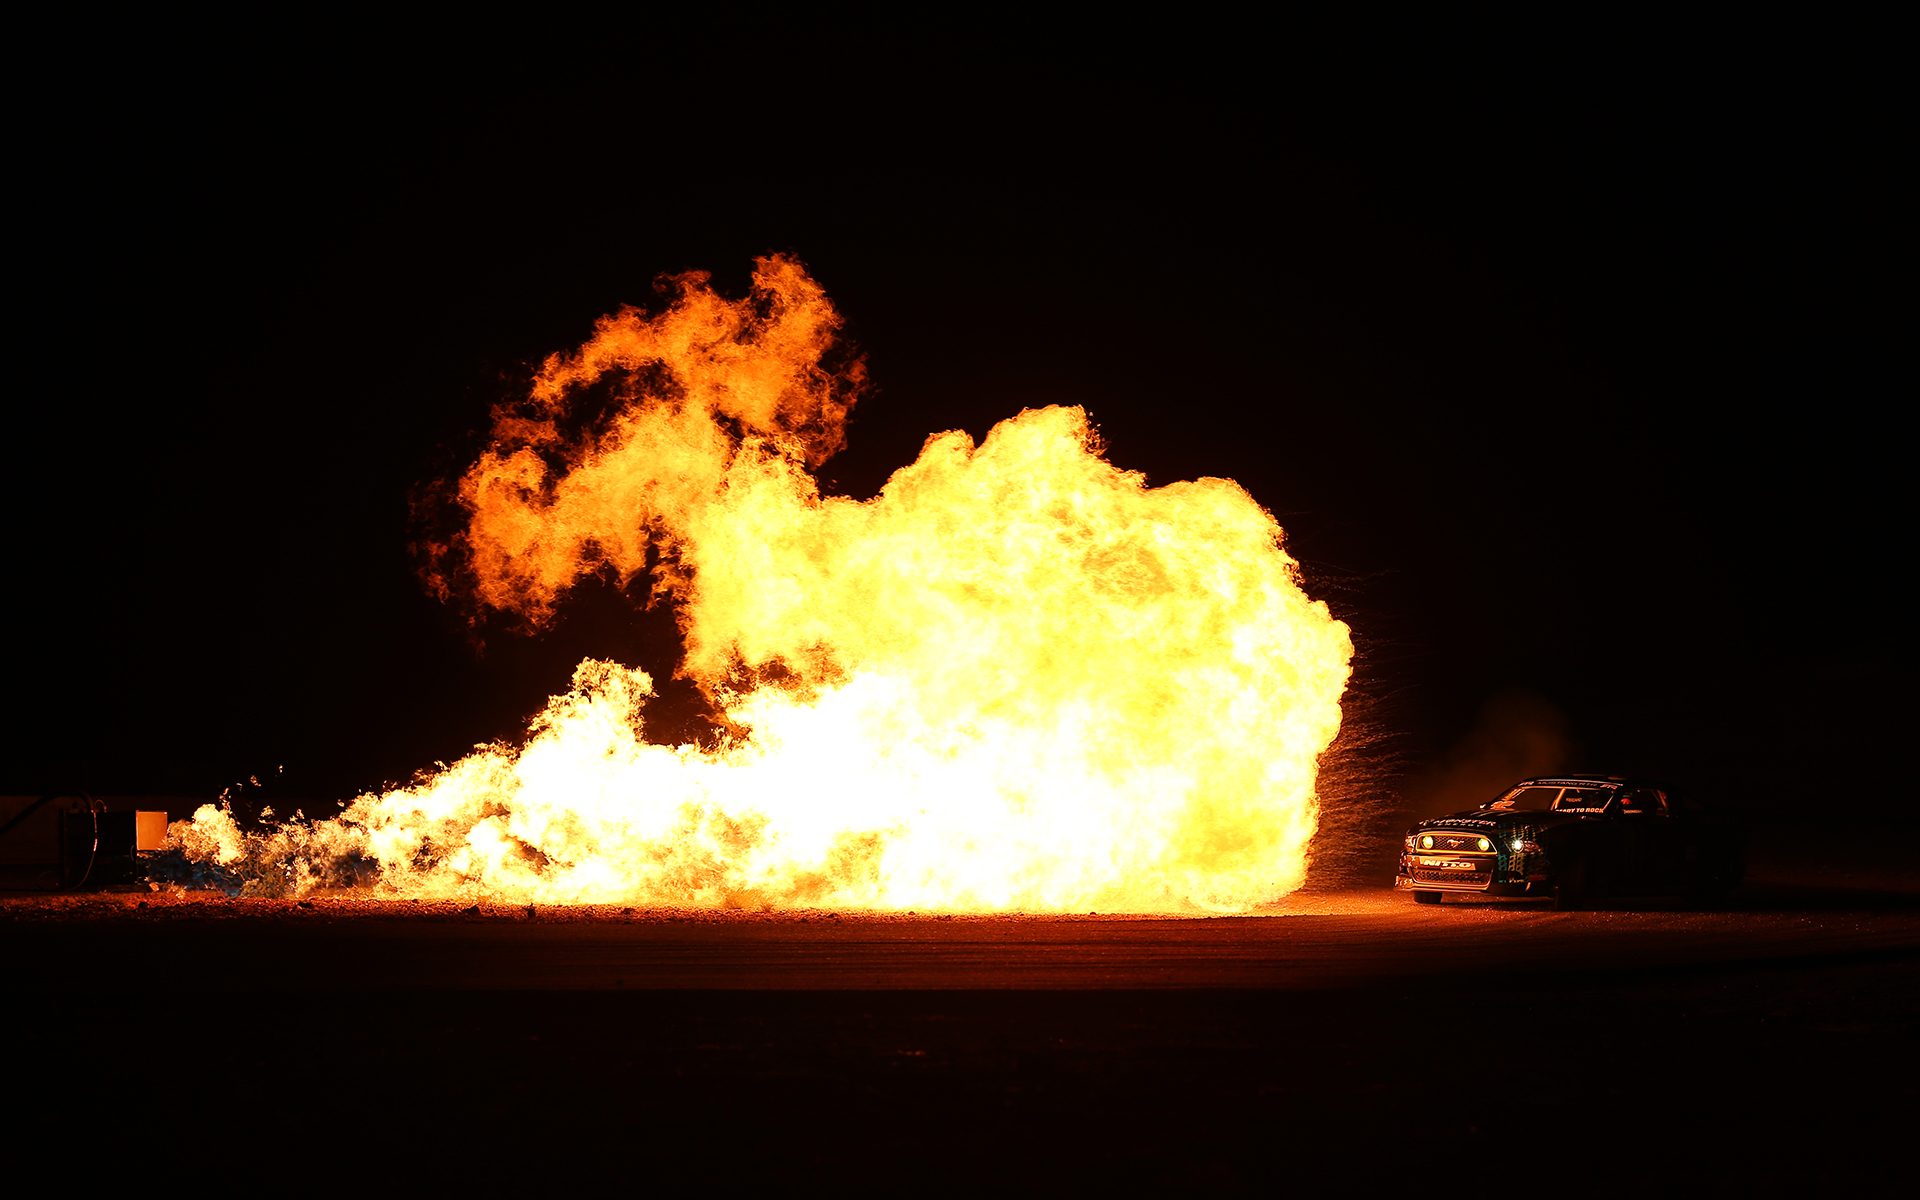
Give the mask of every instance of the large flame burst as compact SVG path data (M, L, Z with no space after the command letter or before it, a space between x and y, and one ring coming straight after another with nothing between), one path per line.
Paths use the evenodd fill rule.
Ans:
M541 625L581 577L610 570L624 582L652 565L654 589L676 605L685 639L684 667L736 732L716 747L651 745L642 734L650 677L612 662L585 661L519 744L487 746L407 787L357 799L336 819L247 834L213 805L171 831L186 854L285 894L336 882L348 861L362 880L412 896L704 906L821 906L928 910L1237 911L1279 898L1302 884L1317 814L1316 765L1337 732L1352 648L1348 628L1303 593L1277 523L1235 482L1210 478L1156 488L1108 463L1082 409L1030 409L996 426L978 446L963 432L940 433L870 501L822 496L810 471L842 444L859 368L827 370L840 318L796 261L760 259L748 300L725 301L697 273L674 280L672 302L656 316L629 309L604 319L578 353L548 359L525 400L496 414L492 445L458 484L465 529L437 555L436 583ZM615 393L612 414L583 424L572 410L584 387Z

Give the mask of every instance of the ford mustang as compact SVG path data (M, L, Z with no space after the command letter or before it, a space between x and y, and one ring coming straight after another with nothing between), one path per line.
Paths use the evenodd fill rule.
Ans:
M1728 815L1673 794L1654 782L1620 777L1580 775L1524 779L1482 807L1421 822L1406 833L1395 887L1410 890L1418 903L1438 903L1449 892L1494 896L1551 898L1559 909L1579 909L1608 896L1674 894L1706 899L1738 885L1744 875L1744 828Z

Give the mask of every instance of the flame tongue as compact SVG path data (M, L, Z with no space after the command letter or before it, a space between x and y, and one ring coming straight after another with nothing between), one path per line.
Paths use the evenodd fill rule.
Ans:
M683 670L714 696L743 735L718 750L650 745L641 736L646 674L590 660L537 720L523 748L487 747L416 786L358 800L338 821L278 833L277 866L292 888L311 886L344 851L374 858L386 883L409 893L572 901L1044 910L1238 910L1281 896L1301 884L1316 814L1315 765L1337 731L1351 648L1347 628L1302 593L1275 521L1233 482L1211 478L1154 489L1107 463L1081 409L1046 408L1003 421L978 447L962 432L939 434L869 502L821 497L808 470L839 446L858 373L823 369L839 319L795 262L761 261L753 299L729 304L691 275L665 313L608 317L576 356L548 360L526 411L499 415L494 446L463 479L464 553L480 600L543 623L573 580L606 568L630 578L658 547L656 586L678 603L688 651ZM592 434L562 434L570 396L611 375L623 405ZM210 808L195 823L209 853L261 857Z

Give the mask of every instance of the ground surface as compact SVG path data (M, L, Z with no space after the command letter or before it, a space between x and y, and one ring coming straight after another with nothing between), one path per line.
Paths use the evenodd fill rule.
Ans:
M1268 916L1218 919L864 917L851 914L704 914L371 903L344 897L291 903L129 894L0 897L16 1130L53 1146L85 1148L86 1169L213 1190L336 1193L382 1177L435 1187L713 1191L827 1180L845 1192L1126 1191L1262 1194L1338 1188L1698 1195L1908 1194L1908 1129L1920 1103L1920 897L1905 878L1845 887L1763 878L1708 911L1653 900L1567 915L1524 904L1456 903L1424 908L1379 887L1310 891Z

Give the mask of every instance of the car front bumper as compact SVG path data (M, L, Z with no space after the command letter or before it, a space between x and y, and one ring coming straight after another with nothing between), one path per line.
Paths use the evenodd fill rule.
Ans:
M1417 880L1405 874L1398 874L1394 882L1395 889L1408 890L1465 892L1496 896L1543 896L1552 894L1552 884L1548 882L1512 882L1500 881L1476 883Z
M1473 892L1496 896L1519 896L1552 894L1553 886L1549 864L1536 854L1524 857L1484 853L1444 853L1413 851L1402 854L1395 883L1397 889L1422 891Z

